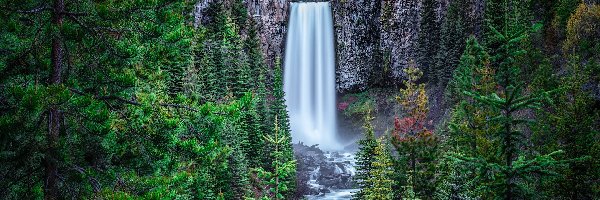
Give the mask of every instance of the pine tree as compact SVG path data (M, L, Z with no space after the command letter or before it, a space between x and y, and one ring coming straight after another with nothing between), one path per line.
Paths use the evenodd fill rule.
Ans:
M249 164L249 168L256 168L263 167L263 157L266 157L264 152L265 148L265 143L262 136L264 135L262 127L262 123L260 120L260 116L257 110L257 104L259 103L260 99L255 96L257 95L251 95L248 93L241 100L246 102L242 116L243 124L243 129L246 133L248 142L243 146L244 150L243 151L246 157L247 158L252 158L248 160Z
M394 123L394 129L392 132L392 143L398 154L398 158L396 169L401 178L408 176L406 172L412 172L411 176L415 179L414 189L418 195L427 196L433 196L435 189L434 184L435 164L437 156L437 149L439 140L437 136L426 128L426 122L428 111L428 97L425 90L425 84L417 84L417 82L423 74L412 61L408 68L404 70L408 77L404 82L405 88L400 90L400 94L396 99L403 108L406 114L403 118L396 117ZM401 186L406 183L398 181Z
M228 162L230 166L231 170L231 176L229 185L231 186L231 191L233 191L233 199L242 199L248 195L250 191L249 184L249 174L248 161L246 156L244 147L248 145L248 138L247 131L243 128L246 128L245 121L242 119L237 119L234 121L226 122L226 127L224 130L224 134L227 145L232 151L228 158Z
M225 86L229 90L228 93L232 93L235 98L241 98L246 92L250 92L252 88L250 83L254 82L253 78L250 73L251 73L248 65L247 57L242 47L243 43L238 33L234 23L227 23L227 37L223 41L223 62L220 79L225 82L221 82L221 87Z
M278 117L278 122L277 127L271 126L272 128L270 133L275 133L276 129L285 141L281 143L280 150L282 155L281 162L286 163L294 160L292 145L289 117L286 104L285 103L285 94L283 90L283 78L282 67L278 58L276 61L276 66L274 72L274 80L272 92L273 96L273 101L269 108L270 113L269 116L272 117ZM292 198L295 190L295 175L286 177L284 181L285 181L289 190L283 194L287 198ZM268 149L273 150L274 148L273 146L269 146Z
M234 22L239 29L240 31L248 27L250 28L252 26L245 26L247 25L246 23L248 19L248 14L246 6L244 4L243 0L233 0L231 8L232 17L234 21Z
M288 160L286 147L290 146L288 142L290 137L280 133L279 123L278 116L275 116L274 131L273 136L269 135L264 136L265 140L271 145L273 146L273 150L271 154L273 160L271 168L273 169L272 172L266 171L261 168L258 169L259 176L268 182L264 185L269 185L270 187L267 197L270 199L285 199L290 198L289 195L293 194L294 189L296 166L295 160Z
M463 94L462 91L469 90L477 91L482 94L490 94L496 91L496 86L494 74L490 67L491 58L473 36L467 40L467 44L459 65L455 71L453 79L449 83L448 88L449 96L456 101L446 134L448 139L444 141L444 148L446 149L446 158L440 162L438 167L442 173L440 174L436 194L441 199L474 199L479 196L476 192L477 186L474 181L464 181L467 180L473 180L476 176L477 165L460 165L455 159L449 158L447 156L454 154L474 156L479 156L483 159L493 159L496 155L498 143L490 139L499 128L499 126L489 123L488 117L497 113L494 109L486 109L482 107L480 103Z
M368 104L365 104L364 125L363 139L358 141L359 149L356 155L356 167L357 171L355 177L359 190L353 197L359 199L366 198L368 188L372 187L371 183L367 180L371 179L371 172L373 169L372 163L376 160L373 156L378 143L375 137L374 128L372 124L373 116L372 118L371 109Z
M31 1L0 1L2 17L0 34L3 45L0 71L4 75L0 79L2 108L0 112L0 128L2 133L2 178L0 199L30 199L43 197L47 199L78 198L90 198L107 188L113 188L117 175L136 171L143 177L163 166L157 161L164 149L155 149L152 143L157 140L164 141L174 136L176 131L163 131L165 127L173 128L168 123L146 124L153 120L165 122L164 112L175 111L187 112L173 108L176 104L167 103L181 88L182 70L191 63L191 28L185 25L183 14L187 6L185 2L172 2L166 5L164 1L142 2L116 2L66 1L59 0L51 2ZM126 153L125 149L138 138L145 138L144 142ZM153 134L160 130L163 135ZM143 189L138 193L149 192Z
M524 94L521 83L517 80L519 71L514 59L524 53L519 47L519 43L526 33L509 34L503 35L496 31L497 37L502 40L501 53L507 53L503 55L495 55L496 60L501 64L498 68L497 80L500 87L499 91L488 95L481 94L473 89L462 91L465 95L469 96L486 108L496 109L500 112L494 116L487 116L500 127L492 137L500 142L500 157L490 160L479 157L458 157L465 163L477 166L479 172L477 178L481 180L488 189L485 198L501 198L505 199L524 198L529 192L525 186L526 180L534 174L553 174L553 167L559 167L562 162L554 157L563 151L557 151L544 155L535 155L531 157L522 150L525 135L519 127L529 122L529 120L517 117L515 113L527 109L538 109L548 98L549 92L542 92L538 94ZM490 173L494 175L484 175Z
M462 91L469 90L473 90L485 95L491 94L497 90L496 85L494 72L491 68L491 58L473 36L467 40L467 46L462 57L459 66L454 73L454 77L450 82L448 87L449 95L458 101L455 105L452 118L449 124L449 133L448 145L456 150L468 155L473 155L477 152L489 152L488 158L493 155L495 151L494 147L499 145L488 139L499 127L487 122L487 116L493 115L498 113L493 109L485 109L477 102L468 96L465 96ZM458 149L454 147L463 147Z
M392 187L394 184L394 180L392 179L393 171L393 164L391 159L391 155L389 151L388 145L386 145L388 141L385 137L382 137L377 140L377 144L374 149L374 154L370 155L373 157L373 161L371 164L371 168L372 168L369 172L369 178L364 181L370 186L363 189L364 199L375 200L389 200L393 199L394 195Z
M260 45L260 41L257 32L256 28L257 25L254 19L250 18L249 21L248 30L248 34L244 42L244 49L248 57L247 62L248 60L248 65L251 72L250 76L257 78L255 81L250 81L250 84L252 84L254 89L258 92L259 84L266 84L267 77L266 77L268 70L267 65L265 64ZM257 80L263 75L264 80Z

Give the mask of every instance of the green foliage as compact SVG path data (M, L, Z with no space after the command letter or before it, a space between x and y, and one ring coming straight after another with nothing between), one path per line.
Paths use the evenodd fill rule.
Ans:
M275 115L274 135L264 135L265 141L274 147L274 149L271 154L272 159L273 159L271 167L274 171L270 172L266 171L261 168L257 168L257 176L267 182L262 185L267 185L268 191L264 197L268 197L270 199L286 199L285 195L290 193L295 188L291 187L295 180L291 177L295 177L296 171L295 160L288 160L287 153L285 147L289 145L290 136L286 136L285 134L280 134L278 117Z
M419 196L433 196L435 189L435 177L437 154L439 139L437 135L427 129L428 124L426 121L429 109L428 106L428 97L426 93L424 83L417 84L417 82L423 74L412 62L404 71L409 78L403 83L407 87L400 90L400 95L396 99L406 113L402 118L396 117L394 121L394 126L391 141L397 153L395 170L397 174L397 178L402 180L397 180L398 185L403 191L398 192L406 193L406 189L415 190L409 193L415 193ZM409 177L414 181L411 183L404 181ZM404 198L404 194L395 194ZM407 184L412 184L409 188Z
M582 89L584 85L593 80L592 76L595 63L584 65L576 58L572 58L568 65L568 75L559 78L561 90L553 98L557 109L550 109L538 112L540 123L533 128L537 131L533 137L538 151L543 152L551 152L562 148L565 152L562 158L567 159L577 159L567 167L559 169L559 173L565 176L557 178L550 177L541 179L542 183L539 187L545 191L545 196L554 196L566 199L580 199L593 198L599 196L598 185L592 182L600 176L598 169L598 144L590 141L597 141L599 130L598 124L593 122L599 118L598 109L594 107L594 101L590 93Z
M388 140L382 137L377 140L377 144L373 150L374 155L370 155L375 158L371 164L371 168L368 179L364 180L364 181L369 187L364 188L360 191L364 194L364 199L375 200L389 200L393 199L394 195L392 186L394 185L393 174L393 163L391 158L390 149L388 145Z
M488 116L490 124L496 124L500 127L488 138L499 142L500 146L497 158L491 158L481 153L476 153L472 156L461 156L457 154L453 157L458 159L467 167L473 166L477 174L475 178L482 182L483 198L502 198L506 199L517 198L525 198L532 194L527 182L531 179L534 174L543 175L555 175L556 168L563 167L563 162L556 157L563 152L559 150L545 155L531 155L523 150L525 135L520 125L533 124L530 120L518 117L515 113L527 109L540 109L543 103L549 101L550 92L541 92L534 94L524 94L521 82L517 80L519 70L514 62L516 57L523 53L518 44L526 33L521 32L513 35L499 35L495 37L504 41L501 47L500 55L494 56L500 65L497 78L500 89L488 95L482 94L474 89L468 90L463 90L463 93L479 103L481 107L501 111L496 114Z
M357 184L360 190L360 191L355 194L353 198L361 199L366 198L367 192L369 188L373 187L372 182L367 181L372 178L371 173L374 167L372 165L375 160L375 150L378 146L378 142L375 136L374 129L372 122L373 118L371 114L371 110L368 108L364 114L364 126L363 139L358 141L359 149L356 154L356 167L357 171L355 176L355 180L357 180Z
M194 2L150 1L119 1L99 2L77 1L62 2L14 1L0 1L1 16L0 40L4 45L0 49L0 124L0 199L240 199L256 196L251 189L254 168L265 166L265 161L281 164L275 174L285 179L277 187L282 195L292 189L295 167L292 163L288 128L279 132L287 137L286 142L276 144L279 153L274 158L266 153L270 150L262 135L272 135L276 129L264 129L269 113L279 114L281 123L277 126L288 126L282 92L274 91L277 101L269 102L266 85L268 70L264 67L257 36L242 40L237 27L246 27L245 11L240 0L231 10L216 0L206 10L211 21L196 29L191 26L189 15Z
M477 185L477 181L474 176L475 175L474 170L477 166L467 165L450 156L444 156L437 167L440 174L434 199L463 199L467 200L472 199L482 199L477 190L481 187Z

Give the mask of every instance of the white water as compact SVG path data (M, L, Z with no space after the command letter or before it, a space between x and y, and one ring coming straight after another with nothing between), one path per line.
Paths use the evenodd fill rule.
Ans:
M316 167L310 174L310 178L307 183L311 188L320 190L322 189L326 189L327 193L320 193L317 195L306 195L305 197L309 200L340 200L351 199L352 195L356 193L359 189L339 189L329 188L325 186L320 184L321 167ZM335 165L334 174L338 175L343 174L350 175L348 176L353 177L356 173L356 167L355 169L356 162L355 155L351 153L345 153L341 154L335 153L327 153L323 155L327 158L326 159L327 165Z
M338 149L342 147L336 140L335 75L335 64L334 41L332 15L330 6L328 2L310 2L306 3L291 3L291 8L286 48L284 75L284 90L286 94L286 100L290 117L292 136L295 143L301 141L308 145L319 144L322 149Z

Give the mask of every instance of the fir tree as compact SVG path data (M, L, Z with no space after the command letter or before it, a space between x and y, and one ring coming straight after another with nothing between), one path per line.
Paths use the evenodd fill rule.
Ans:
M232 17L237 27L239 27L239 30L245 29L247 27L251 28L253 26L246 26L248 18L247 8L246 7L243 0L233 0L231 8Z
M375 137L374 128L372 124L373 116L372 118L371 109L369 104L365 104L364 125L363 139L358 140L359 150L356 154L356 167L357 171L355 177L359 190L353 197L359 199L366 198L368 188L372 188L371 182L367 181L367 180L371 179L371 172L373 169L372 163L376 160L373 156L378 143Z
M245 156L247 158L252 158L248 160L248 164L249 168L258 168L263 166L262 158L265 157L264 152L265 143L263 139L262 125L259 116L256 109L259 99L255 97L250 93L245 93L247 94L240 99L244 103L241 114L240 118L241 122L241 130L245 133L247 142L242 144L241 151Z
M250 84L252 84L254 89L258 91L261 84L266 84L268 68L264 61L260 45L260 41L257 32L256 28L257 25L254 19L250 18L249 21L248 30L248 34L244 42L244 49L248 57L247 62L248 60L248 65L251 72L250 76L258 79L254 81L250 81ZM262 75L264 80L258 80Z
M279 59L277 59L275 68L274 73L274 83L272 91L273 95L273 101L269 108L270 112L269 116L278 117L278 122L276 127L271 126L272 128L270 133L276 133L276 128L280 135L280 137L285 138L280 147L281 154L281 162L286 163L294 160L293 153L291 135L290 125L288 112L285 103L285 94L283 90L283 78L282 67L280 63ZM282 180L286 182L287 186L289 190L283 194L287 198L291 198L294 193L295 188L295 172L293 176L289 176ZM273 151L274 147L272 145L267 148Z
M408 80L403 81L406 88L400 90L400 96L396 97L397 100L407 114L402 118L396 117L394 123L394 129L392 132L392 143L398 153L398 159L396 169L401 178L408 176L408 172L412 173L411 175L415 180L413 187L418 195L427 196L432 196L435 189L434 185L435 177L435 163L437 155L437 150L438 140L437 136L426 128L426 122L428 111L428 97L425 90L425 84L416 84L423 74L415 65L413 61L404 71L408 76ZM398 181L401 186L406 183Z
M263 136L269 144L273 146L273 151L270 153L273 160L271 168L273 169L272 172L266 171L260 168L258 170L259 177L265 179L269 188L267 197L270 199L285 199L290 198L288 195L293 192L295 180L294 181L296 167L295 166L295 160L288 160L286 147L290 146L288 142L290 137L280 133L278 117L275 115L274 131L273 136L267 135Z
M477 178L485 182L490 181L485 187L493 189L487 191L486 198L501 198L505 199L524 198L528 192L524 186L526 180L535 173L544 174L552 174L554 167L560 166L561 162L554 157L562 151L557 151L544 155L536 155L529 157L522 149L525 134L517 126L530 122L528 120L516 117L515 113L525 109L539 109L543 102L547 100L549 93L545 92L527 95L523 93L522 87L517 79L519 71L514 62L516 57L524 52L518 48L518 44L525 33L522 32L514 35L499 35L495 37L503 40L501 49L508 55L496 55L496 59L500 62L499 72L497 76L500 87L500 91L489 95L485 95L473 90L462 92L478 102L484 107L495 109L500 111L496 116L488 116L493 120L492 123L497 123L500 127L493 137L500 142L500 154L502 156L497 159L487 160L480 157L465 157L461 158L463 162L477 166L477 171L486 171L477 175ZM485 174L493 174L491 177Z
M454 73L454 77L449 84L448 89L450 96L459 101L455 105L452 118L449 124L449 138L446 142L450 148L468 155L474 155L478 152L490 152L484 157L488 158L493 157L495 151L494 147L498 145L488 138L500 127L488 122L487 117L498 113L495 109L487 109L483 107L469 96L465 96L462 91L469 90L473 90L485 95L495 92L497 84L495 80L494 72L491 68L491 58L475 38L472 37L467 40L467 46L462 57L459 66Z
M392 187L394 184L394 180L392 179L393 171L393 164L391 159L391 155L389 151L388 145L386 145L388 141L385 137L382 137L377 140L377 144L374 149L374 154L370 155L373 157L373 161L371 164L371 168L372 168L369 172L369 178L364 181L370 186L363 189L364 199L375 200L389 200L393 199L394 195Z

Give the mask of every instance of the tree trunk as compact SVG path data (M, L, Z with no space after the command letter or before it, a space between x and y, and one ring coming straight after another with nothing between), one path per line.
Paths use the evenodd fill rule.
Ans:
M45 172L44 187L44 191L45 199L50 200L59 199L59 191L57 183L58 179L57 153L57 148L62 119L62 115L57 105L50 105L48 113L48 130L47 141L48 147L43 160L43 164ZM62 39L60 35L60 28L63 22L65 5L63 0L54 0L52 24L57 27L59 33L54 33L52 40L52 48L51 52L52 62L52 72L50 76L49 85L60 84L62 83L63 79L62 75L63 69L64 50L62 44Z
M515 194L514 188L516 180L515 174L513 170L513 162L515 158L515 151L516 147L512 140L513 140L512 135L512 122L513 124L512 116L512 112L510 109L510 105L512 105L511 97L506 96L507 101L504 110L506 119L510 119L509 122L505 122L504 127L505 131L506 159L506 165L508 170L508 174L506 174L506 184L507 186L505 195L505 199L512 200Z

